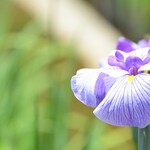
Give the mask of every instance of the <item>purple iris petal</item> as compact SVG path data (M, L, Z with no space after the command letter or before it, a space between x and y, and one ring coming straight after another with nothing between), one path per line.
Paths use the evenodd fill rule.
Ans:
M149 56L149 52L150 48L148 47L144 48L141 48L133 51L127 54L130 54L127 56L134 56L138 57L143 60L148 56Z
M115 55L118 61L119 61L123 62L124 60L124 56L118 51L116 51Z
M125 38L121 37L122 38L119 38L116 48L116 49L121 50L125 52L130 52L140 47L135 43Z
M95 86L96 103L96 106L98 106L102 100L103 100L106 95L108 91L115 82L116 80L116 78L112 77L111 77L108 75L104 73L100 73L97 79Z
M141 48L150 47L150 40L147 40L143 39L141 40L137 43Z
M99 119L104 121L110 124L118 126L134 126L142 128L146 126L150 123L150 100L149 102L150 97L149 92L150 94L150 85L147 83L150 83L150 77L149 75L141 74L142 75L137 75L129 84L126 77L127 76L124 76L118 79L109 91L104 99L94 111L94 113Z
M131 67L135 66L138 70L139 69L143 62L140 58L135 56L133 57L134 56L129 56L128 58L127 56L125 63L125 64L128 71Z
M118 69L119 68L115 68L111 67L113 68L103 69L82 69L78 71L76 75L72 77L71 81L71 85L72 91L73 91L76 98L86 105L92 107L96 107L102 100L105 96L105 95L115 81L115 78L122 75L126 74L128 72ZM111 74L111 76L107 75L110 74Z
M125 65L123 61L119 61L115 56L109 56L108 59L108 64L111 66L118 66L120 68L125 70Z

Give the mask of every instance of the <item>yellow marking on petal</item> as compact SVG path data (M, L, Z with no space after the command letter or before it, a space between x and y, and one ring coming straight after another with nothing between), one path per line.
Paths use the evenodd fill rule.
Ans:
M127 76L127 79L128 83L129 83L136 77L132 75L133 76Z
M143 72L148 74L148 70L143 70L145 71Z

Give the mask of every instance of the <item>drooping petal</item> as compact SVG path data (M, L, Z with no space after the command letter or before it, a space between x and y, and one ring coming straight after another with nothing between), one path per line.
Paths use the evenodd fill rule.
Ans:
M116 66L120 68L125 70L125 66L124 62L118 61L116 57L114 56L109 56L108 59L108 64L111 66Z
M75 97L83 103L88 106L95 107L102 101L109 89L115 81L115 78L123 75L128 73L118 68L112 67L111 68L99 69L82 69L78 71L76 75L72 77L71 82L72 91L74 92Z
M131 76L129 77L125 76L118 78L118 79L113 85L109 91L106 96L96 109L95 108L94 113L99 119L104 121L110 124L118 126L134 126L142 128L146 126L150 123L150 83L150 76L147 74L140 74L136 76Z
M110 76L104 73L100 73L96 81L95 86L95 91L94 93L96 97L96 105L97 107L100 103L105 97L107 93L113 84L115 83L116 79L116 78Z
M72 90L74 93L75 97L83 103L88 106L95 107L96 105L96 97L94 93L95 91L95 84L98 77L101 71L99 70L101 69L82 69L78 71L76 75L72 77L71 82L71 86Z
M125 52L130 52L140 47L135 43L123 37L122 37L120 38L119 38L116 48L117 50L121 50Z

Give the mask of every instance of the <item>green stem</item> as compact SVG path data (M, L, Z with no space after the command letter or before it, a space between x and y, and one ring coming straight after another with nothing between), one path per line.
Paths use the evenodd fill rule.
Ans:
M138 128L138 150L150 150L150 125L146 126L148 127L142 128Z

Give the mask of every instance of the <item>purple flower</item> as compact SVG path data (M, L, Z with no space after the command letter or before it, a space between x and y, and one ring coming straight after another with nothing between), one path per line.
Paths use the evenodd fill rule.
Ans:
M137 49L148 47L150 47L150 40L143 39L139 41L137 42L139 43L135 43L123 37L121 37L121 39L120 37L116 46L116 49L119 50L126 52L130 52Z
M120 126L134 126L142 128L150 124L150 63L150 52L149 41L143 40L139 41L137 44L130 41L124 38L120 38L117 45L117 50L111 53L108 58L108 64L106 67L95 69L82 69L78 71L76 75L72 77L71 82L71 86L73 91L76 98L86 105L95 108L94 113L96 117L105 122L113 125Z

